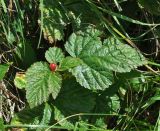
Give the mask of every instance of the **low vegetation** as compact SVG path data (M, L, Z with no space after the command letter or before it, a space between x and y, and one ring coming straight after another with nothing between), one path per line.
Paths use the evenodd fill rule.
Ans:
M8 0L10 1L1 0L0 3L0 130L47 130L64 130L85 131L92 130L96 131L119 130L133 130L137 131L146 130L156 131L160 130L160 87L160 71L160 56L159 52L160 48L159 38L160 34L160 0L64 0Z

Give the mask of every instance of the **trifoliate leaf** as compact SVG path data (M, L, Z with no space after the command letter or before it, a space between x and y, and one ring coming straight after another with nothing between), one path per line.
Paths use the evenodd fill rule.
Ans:
M69 39L65 46L66 49L69 54L73 57L81 59L82 60L84 64L81 65L70 70L80 84L86 88L91 89L96 89L103 90L110 86L113 82L113 78L112 71L121 72L128 72L135 68L144 64L146 64L146 61L144 57L137 51L131 47L127 45L124 44L118 40L114 38L109 38L102 43L97 35L97 33L96 32L94 37L93 33L89 35L82 32L77 32L72 34Z
M7 64L2 64L4 65L0 64L0 80L2 80L9 68L9 65Z
M56 47L52 47L51 49L50 47L48 51L46 51L45 56L46 60L50 63L56 63L61 61L64 57L64 56L61 49Z
M26 79L27 83L26 88L26 96L30 106L33 107L34 107L43 103L44 101L45 103L48 99L50 94L52 94L52 97L55 98L56 98L60 90L61 86L61 82L62 80L60 75L56 72L54 72L50 71L50 70L47 63L43 62L38 62L34 64L27 70L26 75Z

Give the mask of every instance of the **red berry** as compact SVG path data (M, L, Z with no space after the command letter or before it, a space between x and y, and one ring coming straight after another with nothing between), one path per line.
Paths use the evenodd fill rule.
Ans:
M55 63L51 63L50 66L50 70L54 72L56 69L57 65Z

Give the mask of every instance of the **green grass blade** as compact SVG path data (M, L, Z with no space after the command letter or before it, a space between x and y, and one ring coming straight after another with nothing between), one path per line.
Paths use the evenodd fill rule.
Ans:
M153 26L160 25L160 23L158 24L152 24L146 23L136 20L133 19L128 17L121 14L116 13L105 9L100 7L98 7L99 9L108 14L112 16L116 16L116 17L124 20L135 24L146 26Z
M40 11L41 17L40 30L40 34L37 48L41 47L40 46L41 41L42 37L43 29L43 8L44 10L43 5L43 0L40 0L40 8L39 6L41 13Z
M114 2L117 7L119 11L122 11L122 9L117 0L114 0Z

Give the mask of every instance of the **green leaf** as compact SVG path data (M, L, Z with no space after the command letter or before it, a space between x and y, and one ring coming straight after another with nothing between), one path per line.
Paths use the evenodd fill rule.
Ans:
M94 94L89 90L81 87L76 81L75 79L71 78L69 79L65 79L63 82L62 88L55 102L57 107L62 111L65 112L65 115L68 115L83 112L88 112L92 110L90 109L93 109L95 102Z
M65 27L68 22L68 20L65 14L65 12L61 6L61 5L62 4L57 1L50 0L46 1L41 2L43 1L41 1L39 9L40 9L41 13L41 18L39 18L39 24L40 24L43 31L44 37L46 39L51 43L55 42L54 41L63 39L64 35L64 33L63 31Z
M56 108L60 111L56 112L55 113L55 118L58 122L59 121L64 118L71 115L79 113L85 113L90 112L93 108L95 104L95 97L93 93L87 89L81 87L75 80L76 79L70 78L72 79L67 79L63 81L63 84L62 89L55 102L55 104ZM77 116L79 117L75 117L68 119L67 118L67 122L69 122L73 124L77 119L81 117L82 116ZM63 124L63 122L60 124L65 126L65 121Z
M19 65L23 67L23 68L27 68L36 61L36 54L31 44L33 44L33 42L28 40L24 41L20 41L18 44L17 48L15 49L16 57L19 63Z
M52 47L51 49L50 47L48 51L46 51L45 56L46 60L50 63L56 63L61 61L64 57L64 56L61 49L56 47Z
M113 76L112 71L123 72L128 72L135 68L144 64L146 64L145 58L137 51L131 47L127 45L124 44L118 40L114 38L109 38L104 41L102 45L102 43L97 35L97 33L93 34L93 32L91 35L81 32L77 32L77 34L73 33L66 44L65 47L68 53L73 57L80 58L83 63L83 64L70 70L80 84L86 88L97 90L95 89L103 90L110 86L111 85L113 81Z
M158 88L157 88L154 96L150 97L145 103L142 107L144 109L148 108L150 106L156 102L156 101L160 101L160 89Z
M109 88L102 92L101 94L97 96L95 109L95 113L102 113L109 114L118 113L120 108L120 100L117 94L116 94L119 88L119 84L116 83L114 84Z
M107 39L104 42L102 47L96 50L93 54L82 56L83 61L89 65L89 64L93 64L95 66L101 67L118 72L130 72L132 68L133 69L137 67L147 63L144 57L137 51L131 47L125 44L124 44L117 39L111 37Z
M76 78L77 82L78 82L83 86L86 88L94 90L104 90L112 84L113 79L113 75L111 71L107 70L102 68L92 67L89 65L84 64L84 65L79 66L74 68L70 70L72 73Z
M115 94L115 91L112 91L112 89L106 89L106 91L101 94L102 95L97 96L96 105L94 109L96 110L94 110L95 112L93 113L99 113L106 114L106 116L95 116L93 117L93 121L96 123L94 124L103 128L106 121L107 115L108 114L118 114L118 113L120 110L120 101L119 97ZM115 86L113 86L113 90L114 90Z
M64 127L73 129L74 128L74 124L69 121L65 119L65 117L59 109L55 106L54 109L54 114L55 120L57 120L60 125Z
M49 104L45 103L45 107L43 113L43 117L40 123L40 127L42 125L48 125L50 121L52 113L52 110ZM41 131L42 129L43 128L40 128L35 131ZM43 129L43 130L44 130L45 129Z
M44 105L42 105L32 108L27 107L21 111L15 114L11 122L11 124L16 125L27 124L31 124L35 123L35 121L39 120L40 122L40 120L43 115L43 113Z
M145 90L145 91L149 90L147 88L149 87L143 85L147 82L146 81L147 77L143 74L142 73L135 70L130 71L132 72L123 73L119 73L116 75L117 77L116 83L119 83L122 87L126 87L125 89L129 88L128 87L128 82L130 85L131 88L132 86L132 90L137 92L141 92ZM127 90L125 90L122 88L121 87L122 91L121 89L122 92L120 93L125 94L124 90L125 91Z
M15 80L14 78L14 83L17 88L22 89L26 87L26 83L25 74L23 73L16 73Z
M68 57L64 58L60 64L58 71L59 70L60 71L64 71L77 66L81 64L82 63L80 59L71 57Z
M97 118L94 125L97 127L99 127L105 129L106 127L105 118L100 118L102 117L98 118Z
M91 53L96 51L96 49L101 47L102 45L102 44L99 37L98 38L96 33L94 34L85 33L85 34L82 32L77 32L77 34L74 33L70 36L68 41L66 42L65 47L68 53L73 57L79 57L83 54L85 53L86 54L91 54Z
M80 26L81 29L89 25L87 24L89 23L95 25L97 25L101 23L101 20L100 20L98 15L95 12L89 5L86 1L72 0L58 0L61 1L62 6L65 7L65 12L67 9L69 15L68 15L71 20L72 20L71 22L73 26L74 27L79 24L79 21L81 21Z
M0 129L1 131L5 131L4 122L2 118L0 118Z
M120 108L120 101L118 96L117 95L109 96L105 96L103 95L99 97L97 101L96 108L96 112L99 113L104 113L109 114L118 113L118 112Z
M9 65L7 64L2 64L4 65L0 64L0 80L2 80L9 68Z
M43 125L49 124L51 118L52 110L49 104L46 103L45 106L43 116L41 123Z
M26 88L26 96L30 106L33 107L34 107L43 103L44 101L45 103L48 99L50 94L52 94L52 97L55 99L57 96L59 92L61 87L61 83L62 79L61 80L61 75L58 74L60 73L55 72L51 72L49 68L47 63L43 62L38 62L34 64L27 70L26 75L26 79L27 83Z

